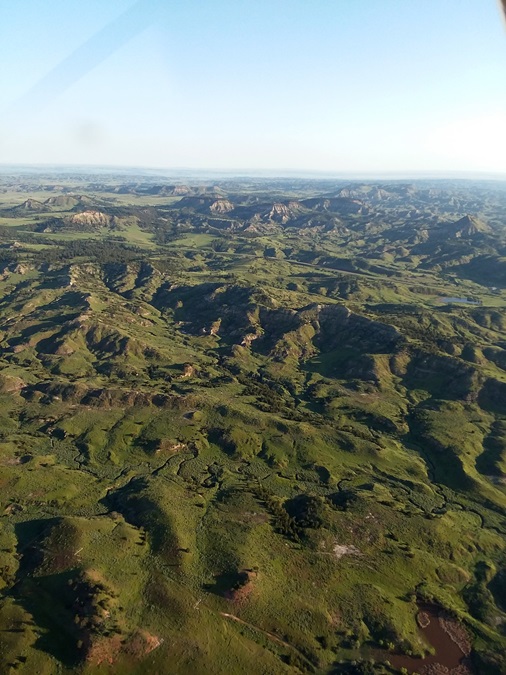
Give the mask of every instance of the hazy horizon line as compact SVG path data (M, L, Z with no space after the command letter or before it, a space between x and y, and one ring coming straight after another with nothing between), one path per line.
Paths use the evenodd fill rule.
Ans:
M94 172L101 173L124 172L128 174L147 174L160 177L177 175L208 176L221 176L241 178L298 178L359 179L370 180L390 178L395 178L401 180L418 179L477 180L495 180L502 181L506 180L506 172L498 172L474 170L411 170L383 171L364 170L358 171L279 168L275 169L249 168L211 168L180 166L170 167L158 167L137 165L94 164L70 163L0 163L0 175L9 172L19 172L26 173L32 171L40 174L45 171L74 172Z

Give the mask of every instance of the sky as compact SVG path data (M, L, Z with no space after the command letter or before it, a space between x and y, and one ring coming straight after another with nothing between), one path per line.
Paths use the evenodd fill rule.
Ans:
M343 174L415 174L506 173L506 28L497 0L213 0L4 0L0 7L0 164L84 165L239 171L316 172Z

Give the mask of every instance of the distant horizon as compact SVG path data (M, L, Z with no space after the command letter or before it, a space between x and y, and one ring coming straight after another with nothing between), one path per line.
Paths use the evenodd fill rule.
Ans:
M164 178L191 178L208 177L286 179L294 178L303 179L327 179L376 181L377 180L445 180L506 181L506 172L470 171L472 170L452 171L439 170L431 171L387 171L383 172L314 170L296 169L207 168L191 167L161 167L126 165L54 163L0 163L0 175L23 173L50 173L54 171L60 173L90 173L105 174L114 173Z

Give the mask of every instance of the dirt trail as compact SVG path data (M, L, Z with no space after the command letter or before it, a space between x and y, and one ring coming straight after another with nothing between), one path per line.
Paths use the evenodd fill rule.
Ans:
M305 662L312 672L314 672L314 666L297 648L283 640L274 634L264 630L250 623L245 621L230 613L220 612L220 615L243 625L254 631L256 631L264 635L270 639L287 648L296 652L304 662Z

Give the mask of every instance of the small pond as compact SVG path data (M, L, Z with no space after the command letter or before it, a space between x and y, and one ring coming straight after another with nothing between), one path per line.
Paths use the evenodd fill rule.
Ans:
M429 666L433 667L436 673L436 664L441 667L441 672L451 673L456 670L460 673L471 672L466 656L470 651L470 644L465 629L457 622L446 615L433 605L419 605L419 616L423 619L419 624L419 629L425 641L434 648L436 654L427 656L423 659L404 655L389 655L388 659L394 667L399 669L404 668L410 673L418 673L424 670Z

